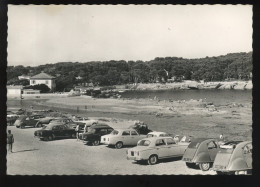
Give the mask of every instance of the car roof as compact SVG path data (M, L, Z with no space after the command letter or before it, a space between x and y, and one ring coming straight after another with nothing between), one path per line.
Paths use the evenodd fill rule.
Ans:
M209 140L207 141L216 140L214 138L195 138L191 141L194 142L201 142L199 143Z
M103 128L114 129L108 125L95 125L90 127L93 129L105 129Z
M154 131L147 133L149 134L153 134L157 135L164 134L168 134L165 132Z
M153 142L159 139L174 139L171 137L148 137L150 138L145 138L141 140L148 140L152 142Z
M127 131L132 130L133 131L137 131L135 129L129 128L131 129L127 128L116 128L118 129L113 129L118 131L121 132L127 130Z

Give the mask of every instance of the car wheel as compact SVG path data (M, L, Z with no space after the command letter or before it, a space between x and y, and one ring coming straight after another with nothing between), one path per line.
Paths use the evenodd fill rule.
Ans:
M153 165L157 163L158 161L158 156L156 155L151 155L148 160L148 164L151 165Z
M48 135L48 140L51 141L55 138L51 135L49 137Z
M72 134L71 137L72 138L76 138L76 134Z
M98 140L94 140L96 141L92 142L92 145L95 146L99 145L100 141Z
M210 165L212 164L208 163L200 163L199 166L202 171L208 171L210 169Z
M118 142L115 144L115 148L120 149L123 147L123 142Z
M35 126L37 129L37 127L41 127L42 125L42 123L38 122L37 122Z
M194 163L190 163L186 162L186 166L189 168L195 168L196 164Z

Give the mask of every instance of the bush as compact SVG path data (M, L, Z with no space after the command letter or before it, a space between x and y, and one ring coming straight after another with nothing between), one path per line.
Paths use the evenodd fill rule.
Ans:
M23 89L33 89L40 90L41 93L47 93L51 90L50 89L47 85L43 84L39 84L37 85L33 85L27 86Z

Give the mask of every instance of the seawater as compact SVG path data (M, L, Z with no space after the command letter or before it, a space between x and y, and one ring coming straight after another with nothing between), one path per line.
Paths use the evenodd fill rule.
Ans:
M193 99L197 100L202 99L207 101L208 102L213 102L213 104L218 105L224 105L228 103L252 103L252 90L165 90L153 91L144 90L140 91L129 91L122 93L121 92L122 98L147 98L154 99L155 97L160 100L188 100Z

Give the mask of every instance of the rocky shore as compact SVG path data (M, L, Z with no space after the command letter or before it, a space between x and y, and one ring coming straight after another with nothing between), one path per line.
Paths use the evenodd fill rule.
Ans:
M253 87L252 81L242 81L222 82L205 82L187 81L183 81L185 82L177 83L164 83L166 84L158 83L152 83L146 84L142 83L134 85L129 86L129 89L132 90L169 90L174 89L172 90L187 89L225 89L244 90L251 90Z

